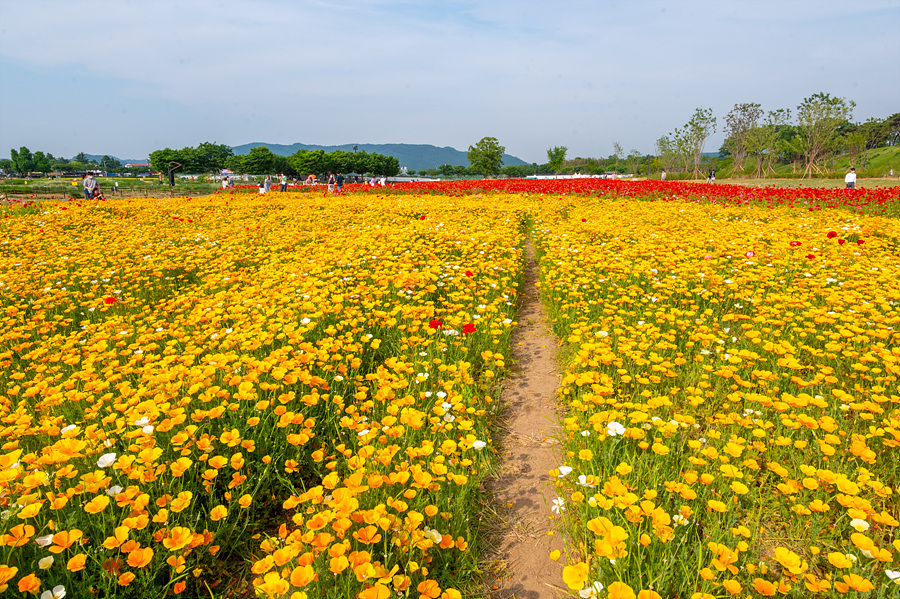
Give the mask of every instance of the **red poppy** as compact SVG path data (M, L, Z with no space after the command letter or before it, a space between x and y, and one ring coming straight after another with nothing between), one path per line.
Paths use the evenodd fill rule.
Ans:
M472 323L468 323L463 326L462 331L463 334L468 334L472 333L476 331L476 326Z
M799 241L792 241L788 244L792 247L799 247L801 244L801 242Z
M110 305L116 303L117 300L115 298L111 297L107 297L105 298L104 299L104 303L108 305Z
M826 236L829 239L833 239L831 238L837 237L837 233L834 231L829 231Z
M439 320L435 319L436 320L431 320L429 323L429 327L432 329L437 329L441 327L443 323Z
M814 259L817 257L813 254L807 254L806 258L809 259Z
M844 244L846 240L842 238L837 240L839 245L843 245Z
M474 277L474 273L472 271L468 270L464 272L465 276L470 278L473 277Z
M860 239L859 239L856 241L857 245L862 245L864 242L864 240Z
M419 218L419 220L425 220L425 215L421 215Z
M586 222L586 218L582 218L581 220L582 222Z

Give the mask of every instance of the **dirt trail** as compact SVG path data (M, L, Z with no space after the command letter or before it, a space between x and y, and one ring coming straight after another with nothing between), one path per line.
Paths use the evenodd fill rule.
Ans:
M497 545L491 558L497 571L488 576L492 599L525 599L556 598L566 594L562 581L562 564L549 560L549 553L555 549L563 550L563 540L559 534L548 535L554 528L551 510L556 494L548 472L559 465L555 392L561 382L556 354L557 340L553 333L537 287L538 273L533 246L529 240L526 246L526 264L523 300L512 342L514 367L501 396L505 406L502 443L503 451L498 477L488 481L487 487L499 520Z

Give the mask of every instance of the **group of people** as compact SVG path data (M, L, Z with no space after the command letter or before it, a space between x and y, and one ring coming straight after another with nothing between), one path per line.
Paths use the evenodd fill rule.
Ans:
M86 200L95 199L104 199L97 180L93 177L92 173L88 172L83 176L82 184Z

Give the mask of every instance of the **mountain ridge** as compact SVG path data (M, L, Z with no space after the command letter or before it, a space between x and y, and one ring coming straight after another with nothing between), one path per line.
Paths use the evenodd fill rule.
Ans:
M455 166L469 166L467 153L448 146L440 147L429 144L407 144L403 143L381 144L361 144L322 145L297 143L291 144L278 144L263 142L252 142L231 147L235 154L240 155L248 153L252 148L264 146L277 155L289 156L301 149L312 151L321 150L327 152L356 150L396 157L401 166L411 170L422 170L448 164ZM504 166L517 166L529 164L519 158L505 153L502 155Z

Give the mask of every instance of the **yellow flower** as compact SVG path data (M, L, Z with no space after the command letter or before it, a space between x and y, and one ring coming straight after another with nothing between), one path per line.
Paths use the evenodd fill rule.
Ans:
M589 572L588 564L584 562L579 562L572 565L568 565L563 568L563 580L571 590L581 590L587 580Z

